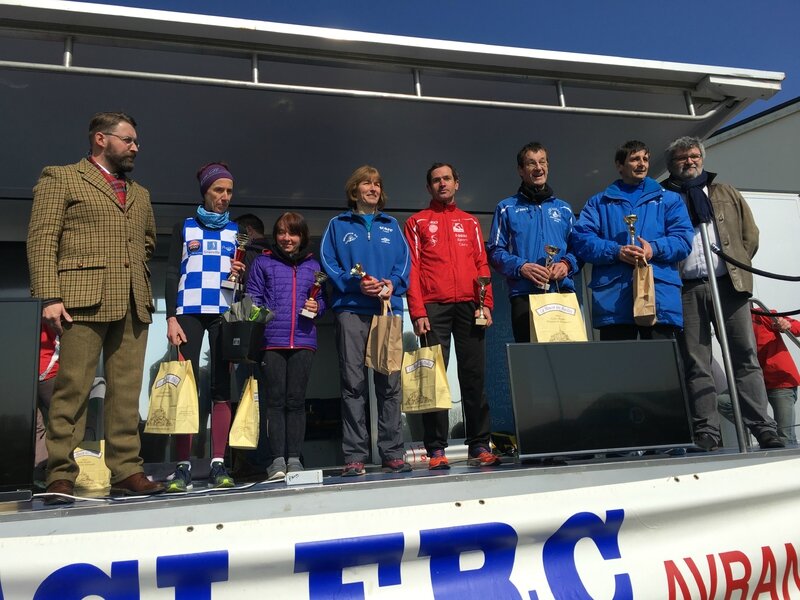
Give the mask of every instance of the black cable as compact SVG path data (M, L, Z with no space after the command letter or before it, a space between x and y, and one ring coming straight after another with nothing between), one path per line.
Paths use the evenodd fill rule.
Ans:
M800 314L800 309L796 309L791 311L773 312L768 313L758 308L751 308L751 314L760 315L758 316L781 317L791 316L795 315Z
M729 263L751 273L772 279L776 279L785 281L796 282L800 281L800 276L792 276L776 274L758 269L748 265L744 264L722 252L720 248L716 244L712 244L711 247L712 251Z
M790 276L777 274L761 270L748 265L744 264L722 252L720 248L715 244L711 244L711 250L727 262L750 273L772 279L794 282L800 281L800 276ZM758 315L777 317L791 316L800 314L800 308L788 311L766 313L760 309L755 309L751 308L751 313Z

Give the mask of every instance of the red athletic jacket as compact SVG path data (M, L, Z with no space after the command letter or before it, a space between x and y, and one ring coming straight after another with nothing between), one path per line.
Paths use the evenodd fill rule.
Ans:
M404 233L410 249L411 267L407 297L411 320L427 316L424 303L452 303L474 301L477 305L479 298L478 276L490 276L489 268L480 224L476 218L456 207L454 203L446 206L432 200L430 207L411 216L406 223ZM484 304L489 309L493 308L492 285L488 285Z
M763 372L766 389L790 388L800 386L800 375L792 357L783 340L780 332L772 329L773 320L769 317L756 315L751 315L756 339L758 359ZM789 319L791 326L791 334L800 335L800 321Z

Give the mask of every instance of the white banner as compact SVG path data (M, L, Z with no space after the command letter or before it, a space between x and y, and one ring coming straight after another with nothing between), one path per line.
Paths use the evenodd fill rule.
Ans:
M645 481L537 492L541 476L530 476L531 493L426 504L424 496L447 482L416 486L416 506L245 521L223 520L216 524L48 536L0 538L0 600L74 600L96 596L107 600L162 599L323 598L464 599L497 600L602 599L799 598L800 594L799 459L795 458L730 469L722 459L718 470Z

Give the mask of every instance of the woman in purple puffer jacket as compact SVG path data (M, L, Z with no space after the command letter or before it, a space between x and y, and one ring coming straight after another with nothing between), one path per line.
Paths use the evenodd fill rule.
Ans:
M319 263L307 249L309 241L308 225L300 214L286 211L276 222L273 229L273 246L253 261L247 280L247 290L257 305L269 308L275 315L265 328L262 370L268 421L268 440L272 461L267 470L268 480L282 480L287 472L301 471L303 467L300 460L301 446L305 436L305 394L317 345L315 319L325 311L325 301L322 289L314 298L311 291L315 283L315 274L321 271Z

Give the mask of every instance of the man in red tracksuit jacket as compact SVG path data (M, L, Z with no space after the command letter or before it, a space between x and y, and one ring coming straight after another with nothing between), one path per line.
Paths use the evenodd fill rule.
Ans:
M475 323L480 313L478 277L491 277L480 226L476 218L456 207L455 198L459 185L458 175L452 164L434 163L427 172L427 189L431 196L429 207L411 216L406 223L404 232L411 252L411 267L407 297L410 318L423 346L441 344L446 366L449 360L450 338L453 334L458 362L458 376L461 392L469 457L468 464L472 466L494 466L501 460L490 452L490 420L489 407L484 394L484 344L485 328L491 325L492 294L490 283L486 288L483 312L487 322L484 326ZM450 468L445 453L449 431L448 410L423 413L424 442L429 458L429 470Z

